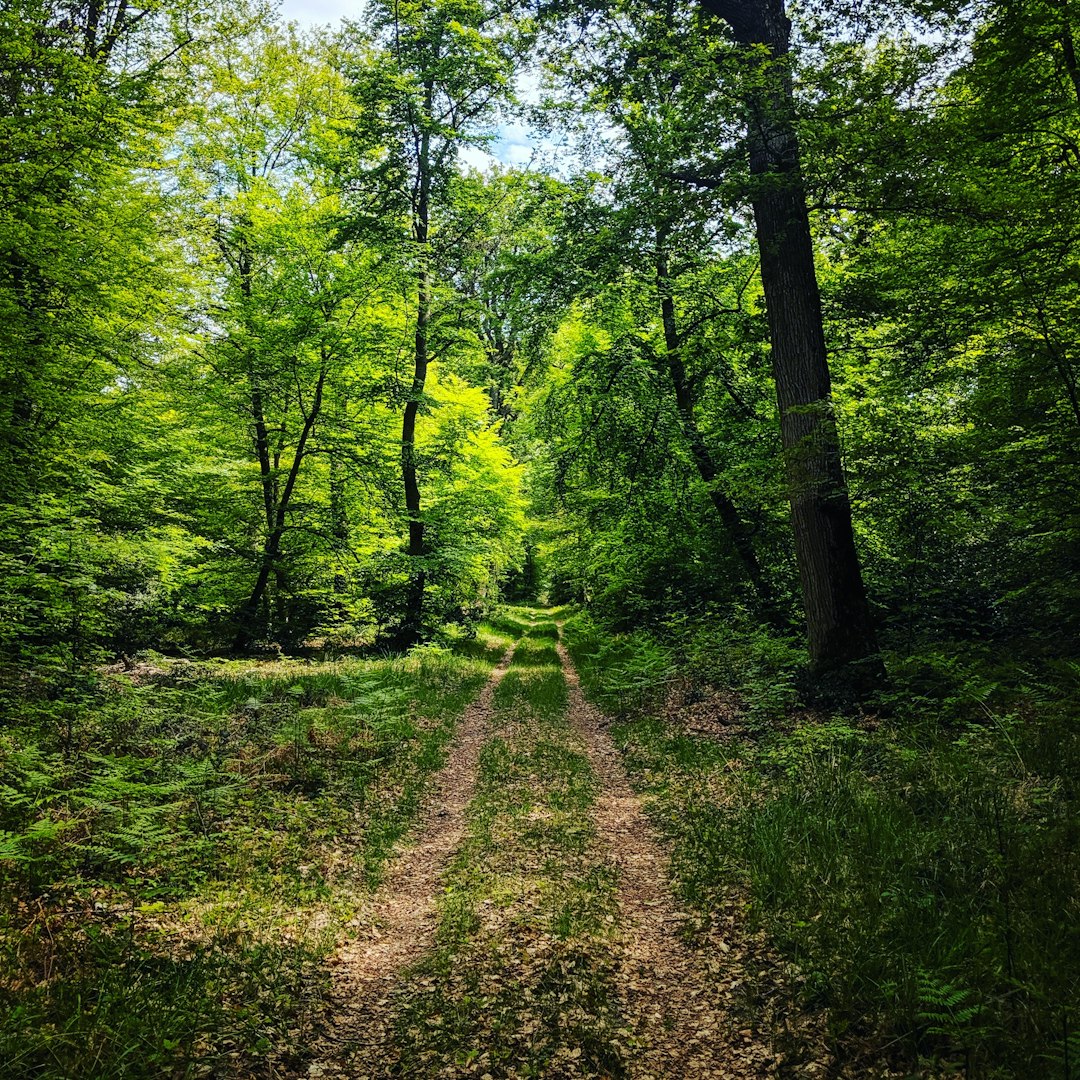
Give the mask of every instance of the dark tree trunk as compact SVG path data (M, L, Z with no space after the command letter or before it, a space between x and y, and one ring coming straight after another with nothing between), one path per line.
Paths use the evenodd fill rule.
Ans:
M307 452L307 445L313 432L321 410L327 370L325 358L309 411L304 416L304 420L285 483L273 506L257 578L251 592L239 611L237 619L238 629L233 644L234 651L241 652L247 649L251 643L256 618L272 574L283 584L283 571L281 565L281 542L286 530L288 512L302 464Z
M425 554L425 529L421 514L421 499L417 474L416 421L425 386L428 366L428 329L431 312L431 286L428 242L430 223L430 136L426 130L419 135L417 149L417 182L413 229L419 263L417 273L417 308L414 347L414 370L410 394L404 410L401 441L401 463L408 527L408 555L411 568L400 635L402 645L414 644L422 635L426 575L422 560ZM430 113L432 89L428 86L425 112Z
M687 377L673 299L667 257L664 251L664 236L658 234L657 284L660 295L667 373L673 388L681 429L700 477L705 484L713 507L744 569L757 598L770 618L776 617L776 596L771 584L763 574L751 538L752 530L733 501L717 482L718 468L698 424L693 393Z
M787 63L790 28L782 0L702 0L703 9L726 20L740 45L768 48L770 56L760 78L754 78L746 103L753 208L759 246L796 553L805 608L811 663L818 674L835 671L861 660L858 682L870 682L880 676L881 667L853 534L850 504L841 464L809 220L795 128L792 89Z
M329 454L329 494L332 550L336 564L334 579L334 591L337 604L344 610L343 597L347 587L347 580L344 570L344 564L349 551L350 533L346 501L346 483L344 471L340 462L337 444L331 446ZM333 411L336 431L340 432L347 427L347 403L339 397L335 401Z

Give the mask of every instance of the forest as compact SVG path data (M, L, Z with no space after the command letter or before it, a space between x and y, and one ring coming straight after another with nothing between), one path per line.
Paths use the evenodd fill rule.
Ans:
M411 1078L670 1080L1069 1080L1080 1073L1080 17L1068 0L369 0L335 25L293 21L269 0L2 0L0 41L0 1080Z

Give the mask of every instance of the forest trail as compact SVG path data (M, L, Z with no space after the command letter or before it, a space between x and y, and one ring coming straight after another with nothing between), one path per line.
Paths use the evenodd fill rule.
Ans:
M703 952L694 952L679 937L684 918L670 883L670 858L630 784L601 713L585 700L573 662L561 640L538 639L534 616L462 720L417 830L418 841L396 860L382 885L354 923L361 930L334 958L327 1031L305 1076L367 1080L375 1077L542 1076L551 1078L618 1077L627 1080L746 1080L773 1075L773 1056L726 1009L723 987ZM551 934L542 893L572 897L592 877L610 882L587 902L608 915L570 939ZM554 991L555 1006L536 1008L552 978L519 961L532 952L559 957L553 969L579 968L576 978L595 988L576 1005L571 983ZM535 771L535 762L577 761L583 797L577 816L564 817L570 773ZM446 912L471 891L474 917L457 939ZM550 824L562 829L533 845L525 836ZM543 681L558 688L557 700L544 702ZM552 1044L522 1065L545 1037ZM493 771L490 759L499 753L510 754ZM447 1036L447 1017L456 1017L457 1032ZM578 850L568 837L590 835ZM497 882L493 893L484 893L482 881ZM498 690L513 663L514 677Z
M618 871L618 900L622 925L619 987L640 1047L629 1066L632 1080L724 1080L769 1076L773 1054L747 1031L733 1030L732 1019L717 996L715 979L710 978L703 957L692 952L679 937L685 916L680 912L670 884L670 855L656 837L641 800L631 788L617 749L604 728L602 714L585 700L572 659L562 641L556 646L569 690L568 721L582 740L600 786L593 815L599 839Z
M430 950L437 925L436 901L441 878L452 856L459 849L465 829L465 812L476 785L480 751L489 734L494 693L510 667L515 649L509 647L476 700L465 711L412 836L416 839L392 863L383 882L353 922L359 932L332 957L333 979L328 1001L335 1017L330 1041L316 1048L316 1063L308 1075L341 1075L339 1066L318 1064L318 1057L340 1064L343 1051L383 1045L388 1037L388 998L398 975Z

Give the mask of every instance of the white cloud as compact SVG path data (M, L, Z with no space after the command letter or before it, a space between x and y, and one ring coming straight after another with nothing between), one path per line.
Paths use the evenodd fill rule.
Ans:
M498 160L487 150L471 146L465 146L459 150L459 161L464 168L486 172Z
M498 148L499 159L508 165L524 165L532 159L535 150L531 144L514 141L502 143Z

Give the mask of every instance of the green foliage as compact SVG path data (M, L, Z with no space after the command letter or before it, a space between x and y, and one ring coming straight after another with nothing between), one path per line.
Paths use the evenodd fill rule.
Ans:
M601 706L615 715L628 714L659 703L676 673L674 652L647 633L626 634L610 637L603 635L587 615L576 615L565 623L567 644L589 690Z
M364 891L379 880L386 859L415 816L431 773L439 767L454 722L486 678L507 640L484 637L458 649L427 645L397 659L368 661L172 662L156 657L136 662L129 675L109 675L61 711L44 696L26 701L0 741L0 1006L0 1046L11 1077L149 1077L175 1070L218 1069L225 1061L279 1062L299 1059L325 976L319 967ZM322 930L298 930L297 913Z
M506 956L476 932L476 904L502 894L496 824L519 831L538 860L564 845L577 860L529 925L560 943L535 979L543 1025L571 998L594 1072L621 1070L600 918L612 884L587 858L589 777L562 729L557 620L593 699L619 718L630 764L655 797L687 899L708 914L734 882L844 1046L875 1035L910 1059L962 1054L987 1075L1079 1069L1076 781L1080 380L1077 354L1080 90L1072 9L1049 0L797 10L790 68L839 430L859 550L891 677L861 708L826 716L795 627L798 596L770 351L745 146L745 103L763 69L693 3L544 6L544 19L575 13L574 32L488 0L378 1L339 35L288 28L261 2L216 6L11 0L0 12L0 702L0 1060L14 1077L224 1074L234 1052L266 1073L296 1072L323 942L283 928L271 908L317 912L339 930L353 889L372 885L419 805L457 713L513 639L523 639L495 700L514 735L485 752L485 791L467 848L491 875L480 888L461 863L445 917L455 944L435 961L459 1067L474 1068L482 982L455 983L456 948L487 977ZM538 126L570 148L551 166L466 168L464 155L495 146L534 46L549 64ZM492 998L534 1071L554 1070L561 1036L530 1048L504 986ZM677 717L684 697L716 738L690 736L649 716ZM498 607L502 591L572 605L547 614ZM542 773L544 822L531 822L528 785ZM373 659L375 645L429 641L406 655ZM403 465L414 467L421 506L406 505ZM205 659L232 652L266 656L266 663ZM500 770L514 780L503 803L493 781Z
M755 722L768 723L781 719L798 701L807 663L805 647L788 637L781 637L767 628L756 624L739 611L725 616L715 615L707 621L688 629L683 647L684 666L694 679L713 685L737 689L746 701L750 718Z
M1007 684L1004 671L937 653L895 667L888 720L782 713L768 726L748 725L753 741L687 737L655 720L633 714L616 729L633 773L652 796L656 819L675 844L675 866L685 898L705 915L721 909L732 886L746 890L752 916L787 959L798 1004L827 1007L837 1054L859 1054L867 1036L915 1063L960 1053L990 1076L1021 1076L1035 1057L1063 1062L1061 1018L1080 1006L1080 940L1075 932L1076 820L1074 773L1080 749L1070 718L1077 704L1071 665L1056 666L1052 677ZM695 634L685 652L700 659L703 646ZM604 669L593 664L589 684L603 686ZM714 679L732 646L726 644L712 670ZM742 647L755 648L753 632Z

